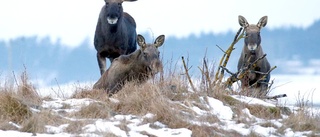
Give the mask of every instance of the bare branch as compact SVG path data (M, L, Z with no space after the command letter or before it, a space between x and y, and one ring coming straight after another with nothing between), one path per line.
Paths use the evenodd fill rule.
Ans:
M262 77L253 84L250 86L248 87L251 88L257 85L257 83L259 83L261 81L265 80L266 76L270 74L271 72L272 71L277 67L275 66L273 67L267 72L262 76L264 77Z
M224 70L231 75L235 75L237 73L234 73L227 69L226 67L220 66L222 70L223 69Z
M184 68L186 73L185 73L191 86L192 90L197 91L193 84L193 83L190 76L188 72L187 66L185 62L184 58L182 55L182 60Z
M253 70L251 69L254 68L256 65L256 63L266 57L266 54L263 55L251 63L247 65L247 66L242 68L238 74L237 79L242 79L248 72L249 74L249 70ZM251 59L251 55L248 59L249 61Z
M226 54L226 50L225 52L219 45L215 45L225 54Z

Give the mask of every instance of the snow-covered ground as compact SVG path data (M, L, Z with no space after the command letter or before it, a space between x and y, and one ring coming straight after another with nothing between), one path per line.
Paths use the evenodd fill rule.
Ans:
M191 137L192 131L186 128L171 129L162 123L158 121L154 123L159 128L151 128L150 123L144 124L143 120L155 116L149 113L144 116L126 115L116 115L109 119L96 119L94 123L88 124L82 127L83 133L78 136L89 136L96 137L101 136L99 133L109 132L115 135L123 137L147 137L141 132L145 132L151 135L162 137ZM275 136L276 128L280 128L282 125L281 121L284 119L273 119L271 121L277 127L267 127L259 126L263 123L270 122L270 120L266 120L258 118L251 114L248 109L243 109L242 112L248 116L248 118L255 122L249 125L237 122L237 120L233 118L233 113L230 107L224 105L221 101L211 97L204 97L206 101L206 105L209 111L203 110L195 106L189 108L199 115L209 114L217 116L223 124L202 123L198 121L193 121L193 124L205 124L208 126L218 128L227 131L235 131L247 137L253 131L260 136ZM273 75L271 79L274 79L273 89L270 95L287 94L287 97L279 100L282 103L292 106L296 103L298 99L304 99L304 101L309 101L315 105L315 106L320 105L320 75ZM69 97L76 88L83 87L87 87L93 84L91 81L86 83L70 83L63 85L40 88L38 93L43 96L51 96L56 99L49 101L44 101L41 108L49 108L55 111L61 110L65 104L72 106L65 112L78 111L83 105L87 105L96 101L91 99L64 99L64 97ZM67 124L57 126L46 126L47 130L52 134L37 134L38 137L49 137L53 136L58 137L68 137L73 135L64 132L64 129L69 125ZM240 101L250 104L257 104L267 106L275 106L275 103L269 103L259 99L249 97L234 95L232 97ZM16 131L4 131L0 130L0 136L30 137L33 133L24 133ZM293 131L289 127L285 131L284 136L290 137L295 136L306 136L312 132L310 131ZM124 120L130 123L126 126L131 130L128 133L117 126ZM315 112L320 112L320 108L319 107L312 110ZM281 117L286 118L286 115ZM320 136L320 133L315 134Z
M155 126L150 126L150 123L143 123L143 120L154 117L154 114L149 113L143 116L127 115L116 115L109 119L95 119L95 122L86 125L81 128L83 132L77 136L92 137L100 137L99 133L111 133L117 136L124 137L146 137L148 136L141 133L147 133L150 135L162 137L191 137L192 131L186 128L172 129L158 121L152 124L157 125L157 128L152 128ZM237 119L233 119L233 112L229 106L225 106L221 101L211 97L207 97L206 105L210 110L206 112L195 106L191 109L198 115L216 115L220 119L221 123L211 123L195 121L192 121L193 124L204 125L221 129L232 132L235 131L244 136L248 136L253 131L260 136L268 137L272 136L276 136L276 130L282 126L281 119L266 120L258 118L251 114L247 107L241 111L252 121L256 121L249 126L243 123L239 123ZM88 99L68 99L66 100L58 98L50 101L44 101L42 105L43 108L51 109L54 111L58 111L63 109L67 112L72 112L77 111L84 105L88 105L96 100ZM75 135L63 132L68 126L68 124L64 124L59 126L46 126L47 130L50 134L35 134L39 137L69 137ZM237 95L231 96L240 101L251 104L255 104L267 106L275 106L274 104L268 103L256 98L246 97ZM28 137L32 136L32 133L26 133L15 131L4 131L0 130L0 135L6 137ZM288 128L285 131L284 136L288 137L297 136L304 136L310 134L312 131L299 131L295 132ZM130 131L123 131L119 126L125 120ZM277 127L264 127L259 124L267 123L268 122L272 122ZM62 108L66 104L71 105L70 109ZM316 133L316 135L320 135L320 133Z

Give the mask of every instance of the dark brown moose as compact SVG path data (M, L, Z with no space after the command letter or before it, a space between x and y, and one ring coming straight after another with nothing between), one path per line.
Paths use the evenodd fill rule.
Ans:
M246 36L244 40L244 44L241 55L238 62L238 72L241 72L246 67L250 64L262 57L264 53L262 49L261 42L260 30L267 25L267 16L262 17L257 24L249 24L245 18L243 16L239 15L238 19L240 26L244 27L245 34ZM241 85L242 89L245 89L251 86L258 91L258 95L263 95L263 96L267 94L266 91L268 87L268 83L270 79L270 73L267 74L263 80L263 78L264 74L268 72L270 69L270 65L266 57L264 57L264 58L258 61L253 66L251 70L248 70L248 72L241 81ZM256 83L255 87L253 84Z
M143 35L137 35L137 41L140 48L134 52L128 55L122 55L115 59L111 64L109 68L93 86L94 89L105 89L110 96L120 90L125 83L129 81L135 81L139 83L145 82L147 80L152 77L159 72L163 71L163 67L159 57L160 53L158 49L164 42L166 36L162 35L158 36L153 44L146 44Z
M125 1L137 1L135 0L105 0L105 4L102 8L100 12L95 32L94 41L94 45L97 52L97 58L101 76L106 70L106 58L110 59L111 64L113 60L121 55L125 54L129 54L135 51L137 47L136 44L136 25L135 21L132 16L127 13L123 11L122 3Z

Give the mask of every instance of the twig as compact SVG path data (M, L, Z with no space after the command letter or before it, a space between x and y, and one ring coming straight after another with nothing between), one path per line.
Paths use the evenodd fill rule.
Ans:
M12 71L14 80L16 84L17 87L19 87L18 81L17 81L14 71Z
M206 90L208 95L209 93L207 92L211 89L212 89L211 83L211 79L209 75L209 71L208 67L207 62L204 57L203 62L203 69L202 69L199 67L198 67L202 74L205 78L206 79L202 81L204 81L203 84L205 84L207 89Z
M258 83L266 78L267 75L271 73L271 71L272 71L277 67L275 66L273 67L262 76L264 77L262 77L253 84L250 86L248 87L251 88L257 85L257 83Z
M224 70L231 75L235 75L237 73L234 73L227 69L226 67L220 66L222 70L223 69Z
M225 54L226 54L226 50L225 52L219 45L215 45Z
M253 62L248 65L249 67L253 67L251 66L255 67L256 63L266 57L267 54L265 54L261 56Z
M256 66L256 63L266 57L266 54L263 55L251 63L250 63L245 67L244 67L239 71L241 72L238 72L237 80L238 79L242 79L249 71L250 70ZM251 58L251 56L250 56L248 60L252 59Z
M270 93L271 92L271 88L274 83L274 78L273 81L272 79L270 83L268 83L269 85L268 84L266 95Z
M206 60L204 60L204 63L205 75L208 82L211 83L211 79L210 79L208 66ZM210 84L209 83L209 85L210 85Z
M224 70L231 75L226 81L226 83L225 81L223 85L226 87L231 88L231 85L235 82L239 80L237 77L237 73L234 73L227 69L226 67L220 66L222 70L223 69Z
M184 58L182 55L182 60L183 64L186 74L187 77L193 91L197 91L196 90L194 86L190 76L188 72L187 66L185 62Z

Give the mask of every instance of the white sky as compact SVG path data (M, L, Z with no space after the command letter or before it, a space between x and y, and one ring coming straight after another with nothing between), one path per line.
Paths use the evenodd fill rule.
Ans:
M269 16L267 27L271 29L279 27L288 27L292 26L307 27L312 24L315 20L320 19L320 0L269 0L267 1L255 0L178 0L139 0L135 2L124 2L124 10L130 13L135 19L138 26L137 33L151 32L155 35L164 34L168 36L173 36L182 37L190 35L192 33L198 34L202 32L209 33L207 32L222 33L230 30L235 31L239 28L237 19L239 14L245 16L250 23L257 23L260 18L265 15ZM60 38L64 44L75 46L81 43L86 37L93 38L99 12L104 3L104 0L0 0L0 39L7 40L19 36L32 36L30 35L50 36L55 39Z

